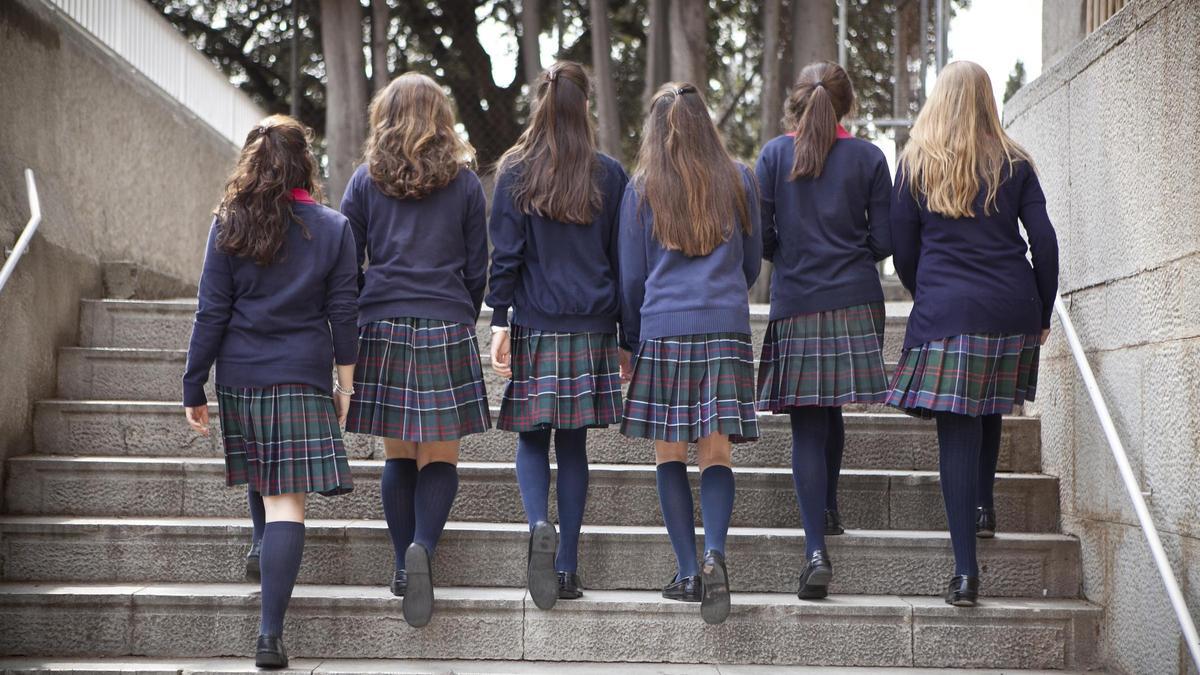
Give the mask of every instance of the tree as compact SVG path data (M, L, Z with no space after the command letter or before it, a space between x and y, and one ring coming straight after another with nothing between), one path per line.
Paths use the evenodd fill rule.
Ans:
M1003 97L1003 102L1007 103L1010 98L1026 83L1026 72L1024 64L1022 60L1018 59L1015 63L1014 67L1007 80Z
M540 46L541 21L540 0L521 0L521 47L523 55L526 80L532 89L536 80L542 69Z
M791 15L792 52L793 64L797 73L807 64L817 61L837 61L837 49L836 28L834 23L836 4L830 0L792 0Z
M367 90L362 43L362 8L356 0L320 0L320 13L322 25L322 47L327 74L326 87L328 116L325 131L328 160L328 191L331 202L335 203L339 201L354 170L366 137L367 127L366 114Z
M387 86L391 78L389 55L390 9L386 0L370 0L371 6L371 52L372 86L374 91L378 91Z
M762 63L761 123L760 142L764 144L779 133L785 85L782 81L782 68L783 62L781 36L783 20L782 0L765 0L763 11L763 29L764 33Z
M672 81L689 82L700 88L702 94L708 94L708 28L707 24L708 4L707 0L672 0L669 4L670 73Z
M602 151L618 159L621 157L621 130L618 112L616 87L612 77L612 45L610 35L607 0L590 0L590 6L593 79L595 83L596 99L599 122L599 144Z

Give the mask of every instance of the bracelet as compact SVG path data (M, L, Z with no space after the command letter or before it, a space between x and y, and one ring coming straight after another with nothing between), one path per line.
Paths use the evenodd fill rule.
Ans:
M356 393L353 387L348 390L341 387L339 382L335 380L333 384L333 389L335 393L343 395L352 396Z

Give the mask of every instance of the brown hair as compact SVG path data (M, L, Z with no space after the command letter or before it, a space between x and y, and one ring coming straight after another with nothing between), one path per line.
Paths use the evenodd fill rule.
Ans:
M828 154L836 141L838 123L854 106L855 94L848 75L840 65L830 62L815 62L804 67L799 74L793 90L785 103L784 125L795 134L793 167L788 180L819 177Z
M319 202L322 198L317 172L319 168L311 149L313 131L289 116L274 115L264 119L248 133L234 172L226 182L223 199L214 212L219 226L216 243L217 249L229 255L253 258L258 265L268 265L277 260L292 219L299 223L306 238L311 236L301 221L294 216L292 190L298 188L306 190Z
M420 199L450 183L461 169L474 161L474 148L459 136L455 128L455 118L448 96L432 79L424 75L410 72L396 77L374 97L370 106L370 130L364 153L372 181L387 195L402 199Z
M500 171L516 170L512 186L512 200L523 213L533 213L567 223L589 224L603 205L599 184L595 132L588 106L589 80L583 67L576 62L560 61L541 73L534 86L536 92L528 126L516 142L499 160Z
M747 191L739 165L729 154L718 131L713 123L703 98L693 84L672 82L662 86L652 100L645 123L633 178L642 195L640 207L648 206L653 214L654 237L667 249L678 250L690 257L707 255L733 235L735 217L748 234L752 228Z

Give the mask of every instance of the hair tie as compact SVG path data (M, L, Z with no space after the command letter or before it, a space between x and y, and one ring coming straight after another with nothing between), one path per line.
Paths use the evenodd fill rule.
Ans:
M677 97L689 93L694 93L697 91L695 87L691 85L686 85L675 89L674 92Z
M551 83L556 82L559 72L558 70L552 70L549 74L548 78Z
M819 80L812 86L815 88L819 87L823 88L825 87L825 83L823 81Z

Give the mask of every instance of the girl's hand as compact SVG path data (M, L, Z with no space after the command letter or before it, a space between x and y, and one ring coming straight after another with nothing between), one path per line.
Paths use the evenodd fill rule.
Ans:
M632 378L631 352L623 349L619 349L619 369L621 382L626 384L630 382Z
M508 330L494 332L492 336L491 345L491 353L492 369L496 374L506 378L511 378L512 371L511 370L510 335Z
M1050 329L1045 329L1041 331L1039 345L1045 345L1051 333Z
M335 406L335 410L338 420L339 425L344 428L346 421L351 400L351 395L339 393L335 392L333 396Z
M206 437L210 436L209 421L209 413L207 404L197 406L185 407L185 413L188 424L199 434Z

